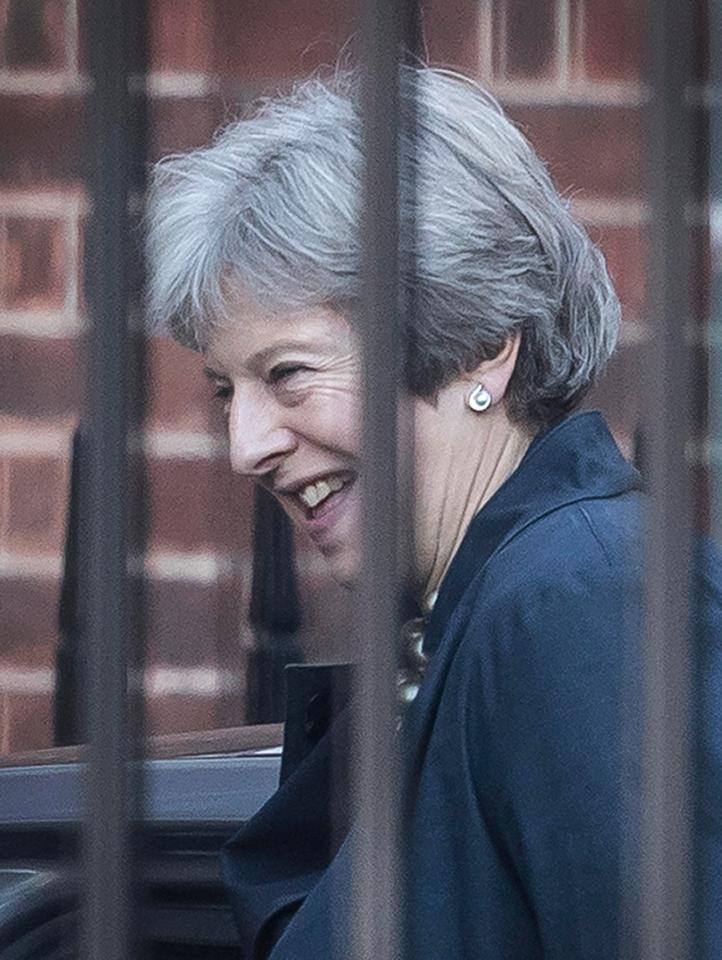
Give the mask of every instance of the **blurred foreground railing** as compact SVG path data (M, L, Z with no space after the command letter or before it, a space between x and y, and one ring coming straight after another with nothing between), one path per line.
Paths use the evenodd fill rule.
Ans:
M126 960L133 954L132 925L131 827L141 786L130 774L141 767L127 762L136 755L133 721L141 716L140 683L134 693L129 682L132 665L137 673L138 659L131 656L141 641L128 572L132 478L128 454L128 439L140 394L134 370L130 324L133 251L129 215L132 186L144 164L137 98L131 97L131 79L141 51L143 3L139 0L97 0L88 6L91 91L87 142L90 165L91 222L86 261L87 299L91 325L88 347L87 421L89 426L88 503L81 534L87 551L86 596L87 623L83 624L86 709L84 731L88 744L81 945L81 955L89 960Z
M404 534L412 529L409 502L410 476L400 473L399 465L413 462L409 424L403 404L403 311L413 307L402 291L403 250L413 248L413 237L402 237L399 211L402 199L413 202L413 198L402 194L403 164L411 159L402 155L402 120L400 108L400 62L416 46L418 18L416 0L364 0L362 7L363 127L366 163L361 229L362 235L364 369L361 574L357 600L357 647L362 663L353 738L357 843L354 849L353 927L350 933L350 955L356 960L391 960L399 955L404 907L399 872L399 806L397 739L396 642L401 624L401 585L404 566ZM404 230L413 230L413 218L404 218Z
M642 653L642 792L640 842L640 927L642 960L692 960L693 806L691 700L693 670L690 619L692 501L691 476L686 450L691 433L694 390L688 335L690 316L690 220L693 197L693 143L688 94L692 75L692 5L690 0L659 0L648 9L649 107L647 170L650 207L650 253L648 287L648 315L653 328L648 360L645 420L645 468L648 497L645 536L645 623Z

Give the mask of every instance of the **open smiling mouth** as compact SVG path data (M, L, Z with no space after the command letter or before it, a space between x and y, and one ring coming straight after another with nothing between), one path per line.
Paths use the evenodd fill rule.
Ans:
M339 496L353 484L356 478L354 474L346 472L329 475L305 486L298 491L296 496L304 511L305 517L308 521L321 519L332 510L334 506L343 497Z

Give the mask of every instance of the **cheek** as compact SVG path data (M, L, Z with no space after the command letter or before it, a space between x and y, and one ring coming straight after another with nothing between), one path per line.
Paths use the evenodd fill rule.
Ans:
M330 448L340 450L358 457L360 453L361 443L361 404L356 394L336 389L335 391L319 391L314 397L312 402L304 405L298 422L301 432L318 443Z
M440 441L438 417L435 410L428 404L422 401L416 401L413 408L413 439L415 474L416 481L421 487L428 479L429 475L433 476L435 459L437 455Z
M416 401L414 408L414 473L413 477L417 526L423 535L440 515L450 481L458 466L458 458L467 451L461 447L461 454L454 455L454 439L458 423L454 417L445 417L442 410L424 401Z

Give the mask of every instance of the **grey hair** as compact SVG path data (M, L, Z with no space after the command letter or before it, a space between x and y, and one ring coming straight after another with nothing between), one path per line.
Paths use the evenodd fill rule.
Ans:
M413 317L407 335L406 378L411 392L430 398L443 386L496 355L510 336L521 334L519 357L505 400L512 417L545 424L577 405L614 350L621 311L601 253L573 217L532 148L494 100L467 77L425 67L404 67L402 81L403 155L414 159L401 167L414 180L414 256L402 254L406 284L413 285ZM297 85L291 93L260 102L250 115L227 126L209 147L163 159L154 169L148 206L149 314L152 331L167 333L201 351L220 322L233 284L272 311L327 305L353 316L360 297L360 209L363 154L357 74L340 72L327 79L316 77Z

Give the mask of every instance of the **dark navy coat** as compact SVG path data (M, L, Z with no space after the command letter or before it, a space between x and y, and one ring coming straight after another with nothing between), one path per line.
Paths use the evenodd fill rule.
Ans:
M639 785L639 631L641 600L640 481L636 470L622 457L599 413L573 414L534 440L518 469L475 517L442 585L425 637L431 662L420 691L403 720L405 958L416 960L606 960L635 957L634 917ZM223 869L243 943L243 956L276 960L342 960L349 903L349 829L343 776L335 785L336 806L331 809L331 745L323 743L225 850ZM705 555L700 600L699 760L697 821L701 865L696 902L704 921L694 958L722 958L721 812L722 626L719 561ZM342 722L332 736L345 737Z

